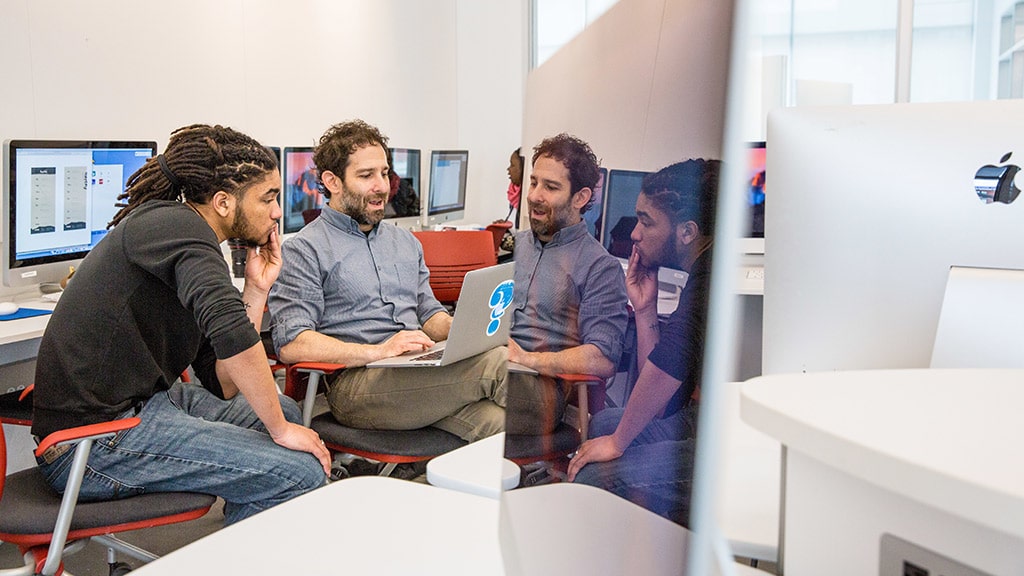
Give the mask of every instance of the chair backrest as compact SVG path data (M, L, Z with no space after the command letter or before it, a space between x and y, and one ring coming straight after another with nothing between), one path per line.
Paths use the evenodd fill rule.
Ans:
M500 221L487 225L486 230L492 233L494 242L494 247L496 254L500 248L501 242L506 232L510 230L512 226L512 222L508 221Z
M451 231L423 231L413 232L423 247L424 259L430 273L430 284L436 298L443 303L451 303L457 301L465 274L471 270L496 265L497 259L492 232L484 230L453 230Z
M1024 270L952 267L949 274L937 328L930 365L931 368L1024 368L1024 355L1020 354L1020 344L1024 339L1024 308L1021 304L1021 296L1024 292Z

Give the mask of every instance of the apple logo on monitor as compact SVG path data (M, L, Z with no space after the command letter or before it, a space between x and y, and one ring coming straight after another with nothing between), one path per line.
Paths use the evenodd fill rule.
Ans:
M1006 164L1013 152L1008 152L1000 160L1000 165L984 165L976 172L974 181L975 191L980 199L986 203L999 202L1008 204L1014 201L1020 193L1020 189L1015 184L1014 179L1021 167L1013 164Z

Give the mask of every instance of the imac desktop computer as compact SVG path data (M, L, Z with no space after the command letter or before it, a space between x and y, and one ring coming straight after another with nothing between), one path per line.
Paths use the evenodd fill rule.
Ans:
M392 180L392 188L388 203L385 208L385 221L407 229L415 229L420 226L421 202L421 151L417 149L403 148L389 148L391 172L398 178Z
M434 150L431 154L429 187L424 225L427 228L462 219L465 214L465 208L468 166L468 151Z
M996 165L1007 166L1011 179L1023 154L1024 106L1017 100L782 109L769 114L768 137L772 150L767 163L773 179L773 199L767 213L764 315L764 373L923 368L929 367L950 267L1023 269L1024 265L1023 201L986 203L979 195L979 177Z
M766 203L766 172L767 150L765 141L750 142L747 151L747 203L749 214L749 223L746 228L745 236L740 243L742 252L746 254L764 254L765 220L764 216Z
M118 196L124 191L128 178L156 154L157 146L154 141L108 141L88 140L66 141L38 140L8 140L3 147L3 179L2 200L4 228L2 258L3 281L10 289L36 285L57 290L59 281L69 275L69 268L77 264L107 234L107 226L118 211Z
M635 209L637 199L641 190L643 179L649 172L613 169L608 172L607 183L605 187L602 211L603 230L600 238L602 244L611 255L623 259L628 259L632 248L631 233L637 221Z
M308 222L317 216L324 203L324 197L320 188L320 179L313 161L313 147L285 147L283 154L283 164L281 170L284 184L282 198L282 234L296 233Z

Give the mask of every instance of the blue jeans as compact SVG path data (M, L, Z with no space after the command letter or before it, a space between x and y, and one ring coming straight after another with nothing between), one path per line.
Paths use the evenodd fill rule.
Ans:
M97 441L92 449L80 494L82 500L106 500L127 497L147 492L197 492L215 495L224 499L225 526L324 485L326 478L319 461L310 454L291 450L275 444L241 393L225 402L198 385L177 383L168 390L154 395L138 413L141 423L134 428L120 432L110 439ZM39 459L40 468L50 485L60 493L65 488L74 452L69 450L49 464ZM293 400L281 396L282 409L288 422L301 422L301 411ZM133 416L133 409L121 417Z
M688 525L695 447L696 407L687 407L672 416L652 421L630 445L620 458L607 462L594 462L583 467L573 481L605 489L682 525ZM613 433L622 417L623 409L608 408L594 415L589 428L591 438Z

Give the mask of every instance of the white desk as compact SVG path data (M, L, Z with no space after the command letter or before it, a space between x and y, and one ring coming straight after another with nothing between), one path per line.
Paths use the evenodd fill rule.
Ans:
M41 338L51 315L47 314L38 316L13 320L0 321L0 346L4 346L34 339ZM19 298L13 299L22 308L30 308L52 310L56 303L42 300L37 297Z
M33 382L34 375L34 363L27 362L36 358L41 337L51 317L50 313L38 316L13 320L0 321L0 393L22 389ZM21 426L3 425L8 447L8 474L35 466L35 462L32 452L35 446L27 427ZM56 303L40 300L37 291L28 296L20 295L4 297L18 303L20 307L52 310Z
M207 536L133 572L141 576L221 575L228 574L260 575L409 574L445 574L488 575L504 573L497 531L499 504L497 500L387 477L367 476L343 480L314 491Z
M520 479L520 467L513 462L503 457L505 434L499 433L432 459L427 464L427 481L432 485L496 499L500 497L501 491L516 488Z
M881 370L768 376L747 381L742 388L742 417L747 422L781 441L785 447L784 572L790 576L809 574L877 574L879 570L879 538L887 532L983 571L996 575L1024 573L1024 417L1024 370Z

